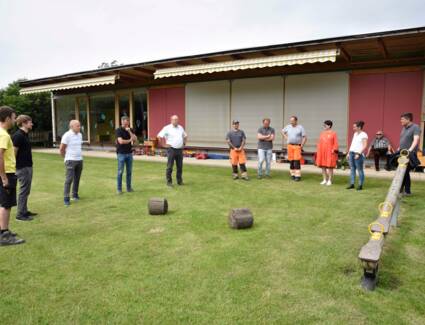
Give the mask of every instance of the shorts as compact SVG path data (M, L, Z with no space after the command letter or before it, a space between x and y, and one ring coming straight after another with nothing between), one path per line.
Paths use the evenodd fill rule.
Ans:
M288 144L287 147L288 160L291 161L296 160L300 161L302 158L301 150L301 146L299 145Z
M15 174L13 173L8 173L7 175L6 173L8 180L8 184L7 188L3 187L3 183L1 179L0 180L0 207L7 208L5 209L9 209L12 207L17 205L16 198L16 194L17 178Z
M245 164L246 162L246 157L245 152L244 150L238 151L234 150L236 149L231 149L230 152L230 160L232 165L234 166L239 164Z

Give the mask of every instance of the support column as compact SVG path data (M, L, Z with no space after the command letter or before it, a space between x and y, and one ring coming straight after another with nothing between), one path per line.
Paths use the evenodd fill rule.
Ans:
M55 107L55 101L53 92L50 92L51 98L51 108L52 126L52 130L53 144L57 143L56 142L56 124Z

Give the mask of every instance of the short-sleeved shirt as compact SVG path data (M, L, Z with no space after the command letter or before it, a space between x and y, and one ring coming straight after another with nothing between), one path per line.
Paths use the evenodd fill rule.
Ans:
M412 123L412 124L408 125L402 129L400 137L400 149L409 149L413 142L414 138L415 134L416 135L420 136L421 132L421 131L420 127L416 124ZM414 149L415 153L418 149L417 145Z
M16 161L13 144L10 136L6 129L0 128L0 149L4 149L4 158L5 172L11 174L16 172Z
M175 149L179 149L183 148L184 144L184 139L187 135L183 127L179 125L175 126L173 124L169 124L164 127L163 128L158 134L157 136L163 138L165 138L166 142L166 144Z
M356 132L354 133L349 151L352 152L357 153L361 153L363 149L363 140L368 139L368 135L363 131L362 131L358 133Z
M376 137L373 142L372 147L374 149L387 149L389 145L389 141L386 137L382 137L380 138Z
M74 131L70 130L69 130L62 136L61 143L67 145L66 150L65 159L63 160L68 161L78 161L83 160L82 155L82 134L80 133L75 133Z
M228 132L226 136L226 140L229 140L233 147L238 148L241 146L243 141L247 139L246 138L244 131L240 130L232 130Z
M16 157L16 169L20 169L33 166L32 154L31 149L31 144L29 138L28 133L21 129L18 129L12 137L13 145L18 149Z
M301 144L306 134L305 130L302 125L299 125L293 126L289 124L281 131L288 136L287 143L289 144Z
M268 150L273 148L273 142L271 141L259 140L258 143L258 149ZM261 127L260 127L257 132L259 134L264 135L262 136L270 135L274 135L275 133L275 132L274 128L268 127L269 128Z
M131 139L131 135L130 134L125 128L121 127L117 129L116 129L115 133L116 137L116 152L120 154L128 154L132 153L132 145L131 143L125 144L119 144L118 142L118 138L122 138L124 140L129 140Z

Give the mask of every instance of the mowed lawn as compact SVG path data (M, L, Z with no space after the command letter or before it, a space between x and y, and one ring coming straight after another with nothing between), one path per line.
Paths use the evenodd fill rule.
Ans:
M194 166L184 166L184 187L167 188L164 183L164 164L134 161L134 192L116 196L116 160L86 158L80 189L81 201L68 208L63 206L63 188L64 170L62 158L54 155L35 154L35 173L30 208L40 214L33 222L19 223L12 217L11 228L27 240L26 244L14 247L0 247L0 314L3 324L314 324L425 324L425 183L413 183L414 196L403 199L400 227L391 233L386 244L380 271L379 287L373 292L365 292L360 288L361 266L357 259L359 248L368 241L367 225L376 218L378 205L385 197L390 181L368 179L363 192L345 190L347 179L339 176L331 188L321 187L319 175L305 175L301 183L290 182L287 172L273 172L271 180L256 180L254 170L249 171L253 179L248 182L231 180L231 169ZM231 230L227 223L228 210L233 207L250 207L255 217L254 227L248 230ZM171 211L165 216L150 216L147 212L147 199L154 196L167 197Z

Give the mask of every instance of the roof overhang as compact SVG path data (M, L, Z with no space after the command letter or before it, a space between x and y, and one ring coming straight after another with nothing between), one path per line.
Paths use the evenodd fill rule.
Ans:
M62 82L50 84L41 85L30 87L25 87L20 90L20 94L30 94L35 93L50 92L54 91L71 89L91 87L95 86L115 84L117 76L115 74L99 77L83 79Z
M272 56L260 58L244 59L229 61L214 63L201 64L169 68L158 69L154 74L155 79L169 77L173 77L189 75L221 72L243 70L250 69L267 68L290 65L299 65L309 63L335 62L338 54L339 56L339 49L328 49L330 50L315 51L282 55Z

